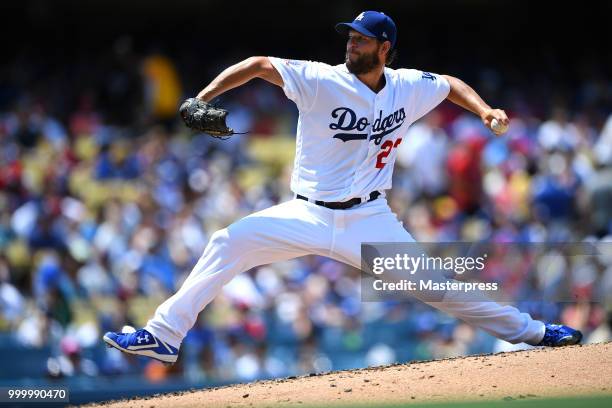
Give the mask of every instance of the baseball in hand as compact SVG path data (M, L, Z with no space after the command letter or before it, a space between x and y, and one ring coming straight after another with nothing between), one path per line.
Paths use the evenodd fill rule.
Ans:
M497 135L501 135L507 131L509 126L504 124L496 119L491 120L491 128Z

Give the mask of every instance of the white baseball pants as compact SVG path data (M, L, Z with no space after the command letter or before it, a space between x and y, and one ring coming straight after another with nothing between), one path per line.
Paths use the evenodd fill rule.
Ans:
M373 201L364 203L347 210L333 210L299 199L289 201L250 215L213 234L203 254L180 289L157 308L154 316L145 327L153 335L177 348L196 321L198 315L217 295L225 284L238 274L257 266L313 254L328 257L361 269L361 242L414 242L413 238L403 227L388 205L384 196ZM427 302L432 306L508 342L537 344L544 336L544 324L510 306L503 306L492 301L467 301L445 297L441 302Z

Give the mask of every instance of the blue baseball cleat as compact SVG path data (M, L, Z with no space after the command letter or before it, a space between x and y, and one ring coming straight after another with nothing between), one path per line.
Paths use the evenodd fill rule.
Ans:
M162 362L171 364L176 362L178 357L178 349L160 340L144 329L140 329L133 332L126 333L108 332L102 338L108 345L126 353L145 356L158 360Z
M537 346L559 347L563 346L579 344L583 336L581 332L579 331L563 325L551 324L545 324L545 334L543 339Z

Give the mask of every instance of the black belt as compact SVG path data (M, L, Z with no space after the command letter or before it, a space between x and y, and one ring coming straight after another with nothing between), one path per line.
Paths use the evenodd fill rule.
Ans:
M350 200L343 202L327 202L316 200L311 200L304 196L298 194L297 197L299 199L311 202L318 205L331 209L348 209L364 202L369 202L375 200L382 194L378 191L374 191L369 194L369 199L365 200L361 198L354 198Z

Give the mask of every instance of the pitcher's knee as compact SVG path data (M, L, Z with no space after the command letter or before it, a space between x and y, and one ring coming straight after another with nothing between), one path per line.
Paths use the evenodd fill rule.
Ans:
M227 229L222 229L217 231L212 234L204 251L203 256L205 258L211 257L219 259L220 258L228 258L232 257L232 253L235 246L231 241L227 232Z
M223 249L230 246L231 241L226 227L225 229L218 230L213 233L210 238L208 245L217 249Z
M239 231L224 228L213 233L209 241L208 246L216 252L220 252L224 255L233 256L237 256L244 252L248 245L249 240L248 235L244 234Z

